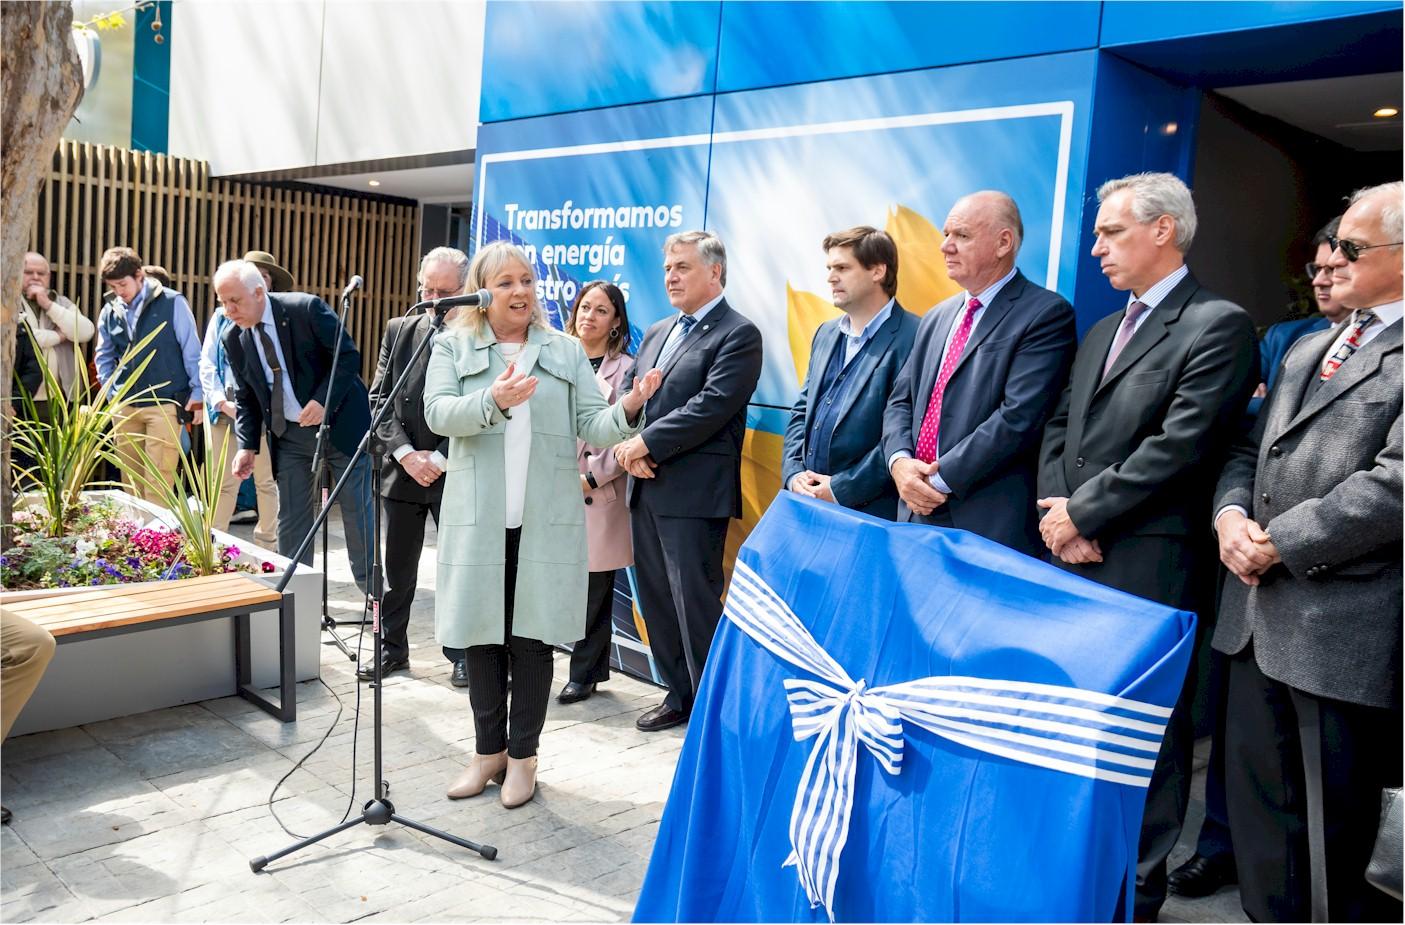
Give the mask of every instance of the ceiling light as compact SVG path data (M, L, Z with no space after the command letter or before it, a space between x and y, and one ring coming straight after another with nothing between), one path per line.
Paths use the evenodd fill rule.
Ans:
M372 187L377 187L381 185L380 181L375 179L368 180L368 185Z
M1383 107L1376 110L1373 115L1378 118L1390 118L1399 115L1399 109L1394 107Z

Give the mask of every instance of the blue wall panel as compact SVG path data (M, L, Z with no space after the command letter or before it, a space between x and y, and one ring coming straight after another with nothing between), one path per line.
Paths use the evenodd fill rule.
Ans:
M883 73L1096 47L1100 5L1096 2L874 2L738 2L723 2L718 91L722 92Z
M564 3L544 3L497 0L487 4L479 120L488 122L711 93L715 84L720 2L609 2L586 0Z
M1109 0L1104 4L1100 42L1104 47L1148 42L1333 19L1386 11L1401 12L1402 4L1396 0L1341 0L1337 2L1307 2L1300 0L1269 2L1262 0L1227 0L1223 2L1177 2L1173 0Z

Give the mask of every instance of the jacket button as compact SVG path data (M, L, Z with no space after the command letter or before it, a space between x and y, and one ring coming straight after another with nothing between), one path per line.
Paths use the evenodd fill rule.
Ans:
M1274 458L1280 458L1284 455L1282 449L1277 445L1275 445L1270 448L1270 455Z
M1080 456L1076 458L1075 463L1075 467L1081 468L1085 466L1085 458Z
M593 498L587 496L584 500L585 505L591 505L593 502Z
M1269 504L1271 500L1270 494L1266 493L1261 493L1261 501L1265 504Z

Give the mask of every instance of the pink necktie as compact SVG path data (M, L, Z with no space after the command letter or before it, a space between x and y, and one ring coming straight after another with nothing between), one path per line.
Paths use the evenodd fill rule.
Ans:
M1137 319L1150 307L1139 301L1134 301L1127 307L1123 321L1120 326L1105 362L1102 379L1106 379L1108 373L1122 351L1135 333Z
M948 349L934 386L921 426L916 446L916 457L927 464L933 462L937 455L937 441L944 390L961 357L972 330L975 314L982 306L978 299L971 297L968 302L966 311Z

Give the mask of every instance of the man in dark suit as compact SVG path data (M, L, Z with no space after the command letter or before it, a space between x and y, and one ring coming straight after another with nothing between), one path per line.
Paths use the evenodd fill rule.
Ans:
M726 281L726 254L722 241L711 232L695 231L670 235L664 246L664 280L669 301L679 311L653 324L646 332L629 381L655 367L663 372L663 385L645 406L646 426L641 434L615 447L617 461L631 474L627 493L641 608L655 662L669 691L663 703L636 720L639 730L656 731L686 722L720 615L723 584L722 558L729 519L741 515L740 464L747 405L759 378L763 357L760 330L728 305L723 293Z
M338 321L325 302L307 293L268 293L257 265L240 259L220 265L212 282L227 316L236 325L225 332L224 345L238 390L235 430L239 448L231 467L240 480L251 475L261 433L265 431L279 493L278 543L280 555L292 556L314 522L318 499L317 475L312 468L317 432L325 413L332 417L326 454L336 480L340 480L371 421L367 391L359 376L360 352L343 330L340 353L327 407L332 358L337 343ZM368 587L371 498L369 461L363 457L357 461L350 479L338 498L352 574L363 594ZM302 561L311 565L312 549L309 545Z
M1254 327L1245 310L1202 288L1183 263L1195 231L1195 208L1186 184L1170 174L1149 172L1103 183L1092 252L1115 289L1129 291L1127 309L1102 319L1089 331L1078 350L1069 382L1045 431L1041 454L1038 504L1045 512L1039 528L1056 566L1149 600L1199 613L1201 631L1213 597L1213 553L1204 527L1215 479L1258 377ZM1189 795L1193 741L1189 710L1195 684L1186 684L1170 719L1148 790L1139 853L1135 914L1139 920L1154 921L1166 896L1165 859L1177 841Z
M1401 785L1402 479L1402 183L1396 182L1356 192L1332 242L1333 298L1353 310L1343 324L1300 340L1292 349L1253 431L1236 445L1215 489L1216 528L1222 560L1228 569L1213 646L1231 658L1226 751L1228 806L1244 911L1255 921L1401 921L1402 904L1366 883L1362 877L1376 836L1382 787Z
M897 302L898 256L896 245L886 233L865 225L827 236L823 243L834 304L845 314L820 326L813 339L806 379L790 415L784 440L782 484L795 493L859 510L892 521L897 513L897 493L888 474L882 447L883 413L894 384L910 352L919 322Z
M938 305L922 319L909 361L898 377L884 420L884 455L900 498L898 520L969 530L1032 556L1042 553L1034 504L1039 442L1044 425L1065 382L1076 345L1076 318L1066 299L1028 280L1014 266L1024 231L1016 203L1005 193L984 190L958 199L945 221L942 251L949 276L966 290Z
M431 351L426 350L412 368L409 363L418 346L433 333L432 314L422 312L413 316L390 318L384 334L370 396L374 413L378 413L396 384L405 379L392 412L384 418L376 434L384 445L380 494L385 530L384 560L386 587L382 604L382 675L409 668L408 628L423 547L426 517L433 517L437 527L449 441L432 432L425 421L423 406L425 371ZM423 256L418 275L419 300L446 298L463 292L470 260L461 250L438 246ZM461 688L469 685L463 649L442 648L452 666L451 683ZM375 666L369 661L358 669L358 677L369 681L375 677ZM452 318L460 309L452 309L447 317Z

